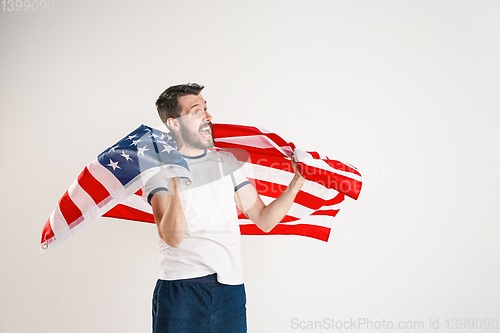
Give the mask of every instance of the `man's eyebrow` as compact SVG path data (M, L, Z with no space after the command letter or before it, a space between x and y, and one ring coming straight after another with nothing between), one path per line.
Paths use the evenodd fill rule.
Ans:
M190 111L192 111L190 110L196 107L201 106L198 104L196 104L192 106L188 109L188 113ZM205 107L207 103L205 100Z

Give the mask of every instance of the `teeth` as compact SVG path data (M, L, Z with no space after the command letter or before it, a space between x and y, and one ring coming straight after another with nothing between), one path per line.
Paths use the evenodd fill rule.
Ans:
M200 134L204 136L204 137L208 137L211 136L211 131L209 126L206 127L201 129L200 130Z

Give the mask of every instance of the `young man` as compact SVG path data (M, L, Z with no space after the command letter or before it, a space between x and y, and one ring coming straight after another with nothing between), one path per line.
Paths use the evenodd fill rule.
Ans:
M167 172L161 172L150 179L144 187L144 195L152 207L159 234L160 264L160 276L153 295L153 332L181 333L186 332L228 332L235 333L246 332L246 299L243 281L243 266L241 261L239 224L235 204L264 232L269 232L284 217L305 180L297 171L287 189L267 207L261 200L252 184L247 180L236 158L228 152L209 150L214 144L211 124L212 116L208 113L206 101L200 93L204 87L197 84L185 84L170 87L161 94L156 103L160 118L177 141L177 148L189 165L192 177L191 181L184 182L179 178L169 178ZM292 162L295 171L297 166Z

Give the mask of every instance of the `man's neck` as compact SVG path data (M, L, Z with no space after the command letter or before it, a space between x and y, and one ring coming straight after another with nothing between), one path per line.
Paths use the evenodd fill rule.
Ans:
M180 153L185 156L198 156L204 154L206 150L205 149L201 149L194 147L186 145L182 145L179 149L178 147L179 154Z

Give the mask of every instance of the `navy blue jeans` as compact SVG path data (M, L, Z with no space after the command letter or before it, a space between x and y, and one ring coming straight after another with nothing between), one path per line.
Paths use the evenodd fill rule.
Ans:
M243 333L247 333L246 314L246 297L244 285L226 285L218 283L206 283L198 282L158 280L153 295L153 333Z

